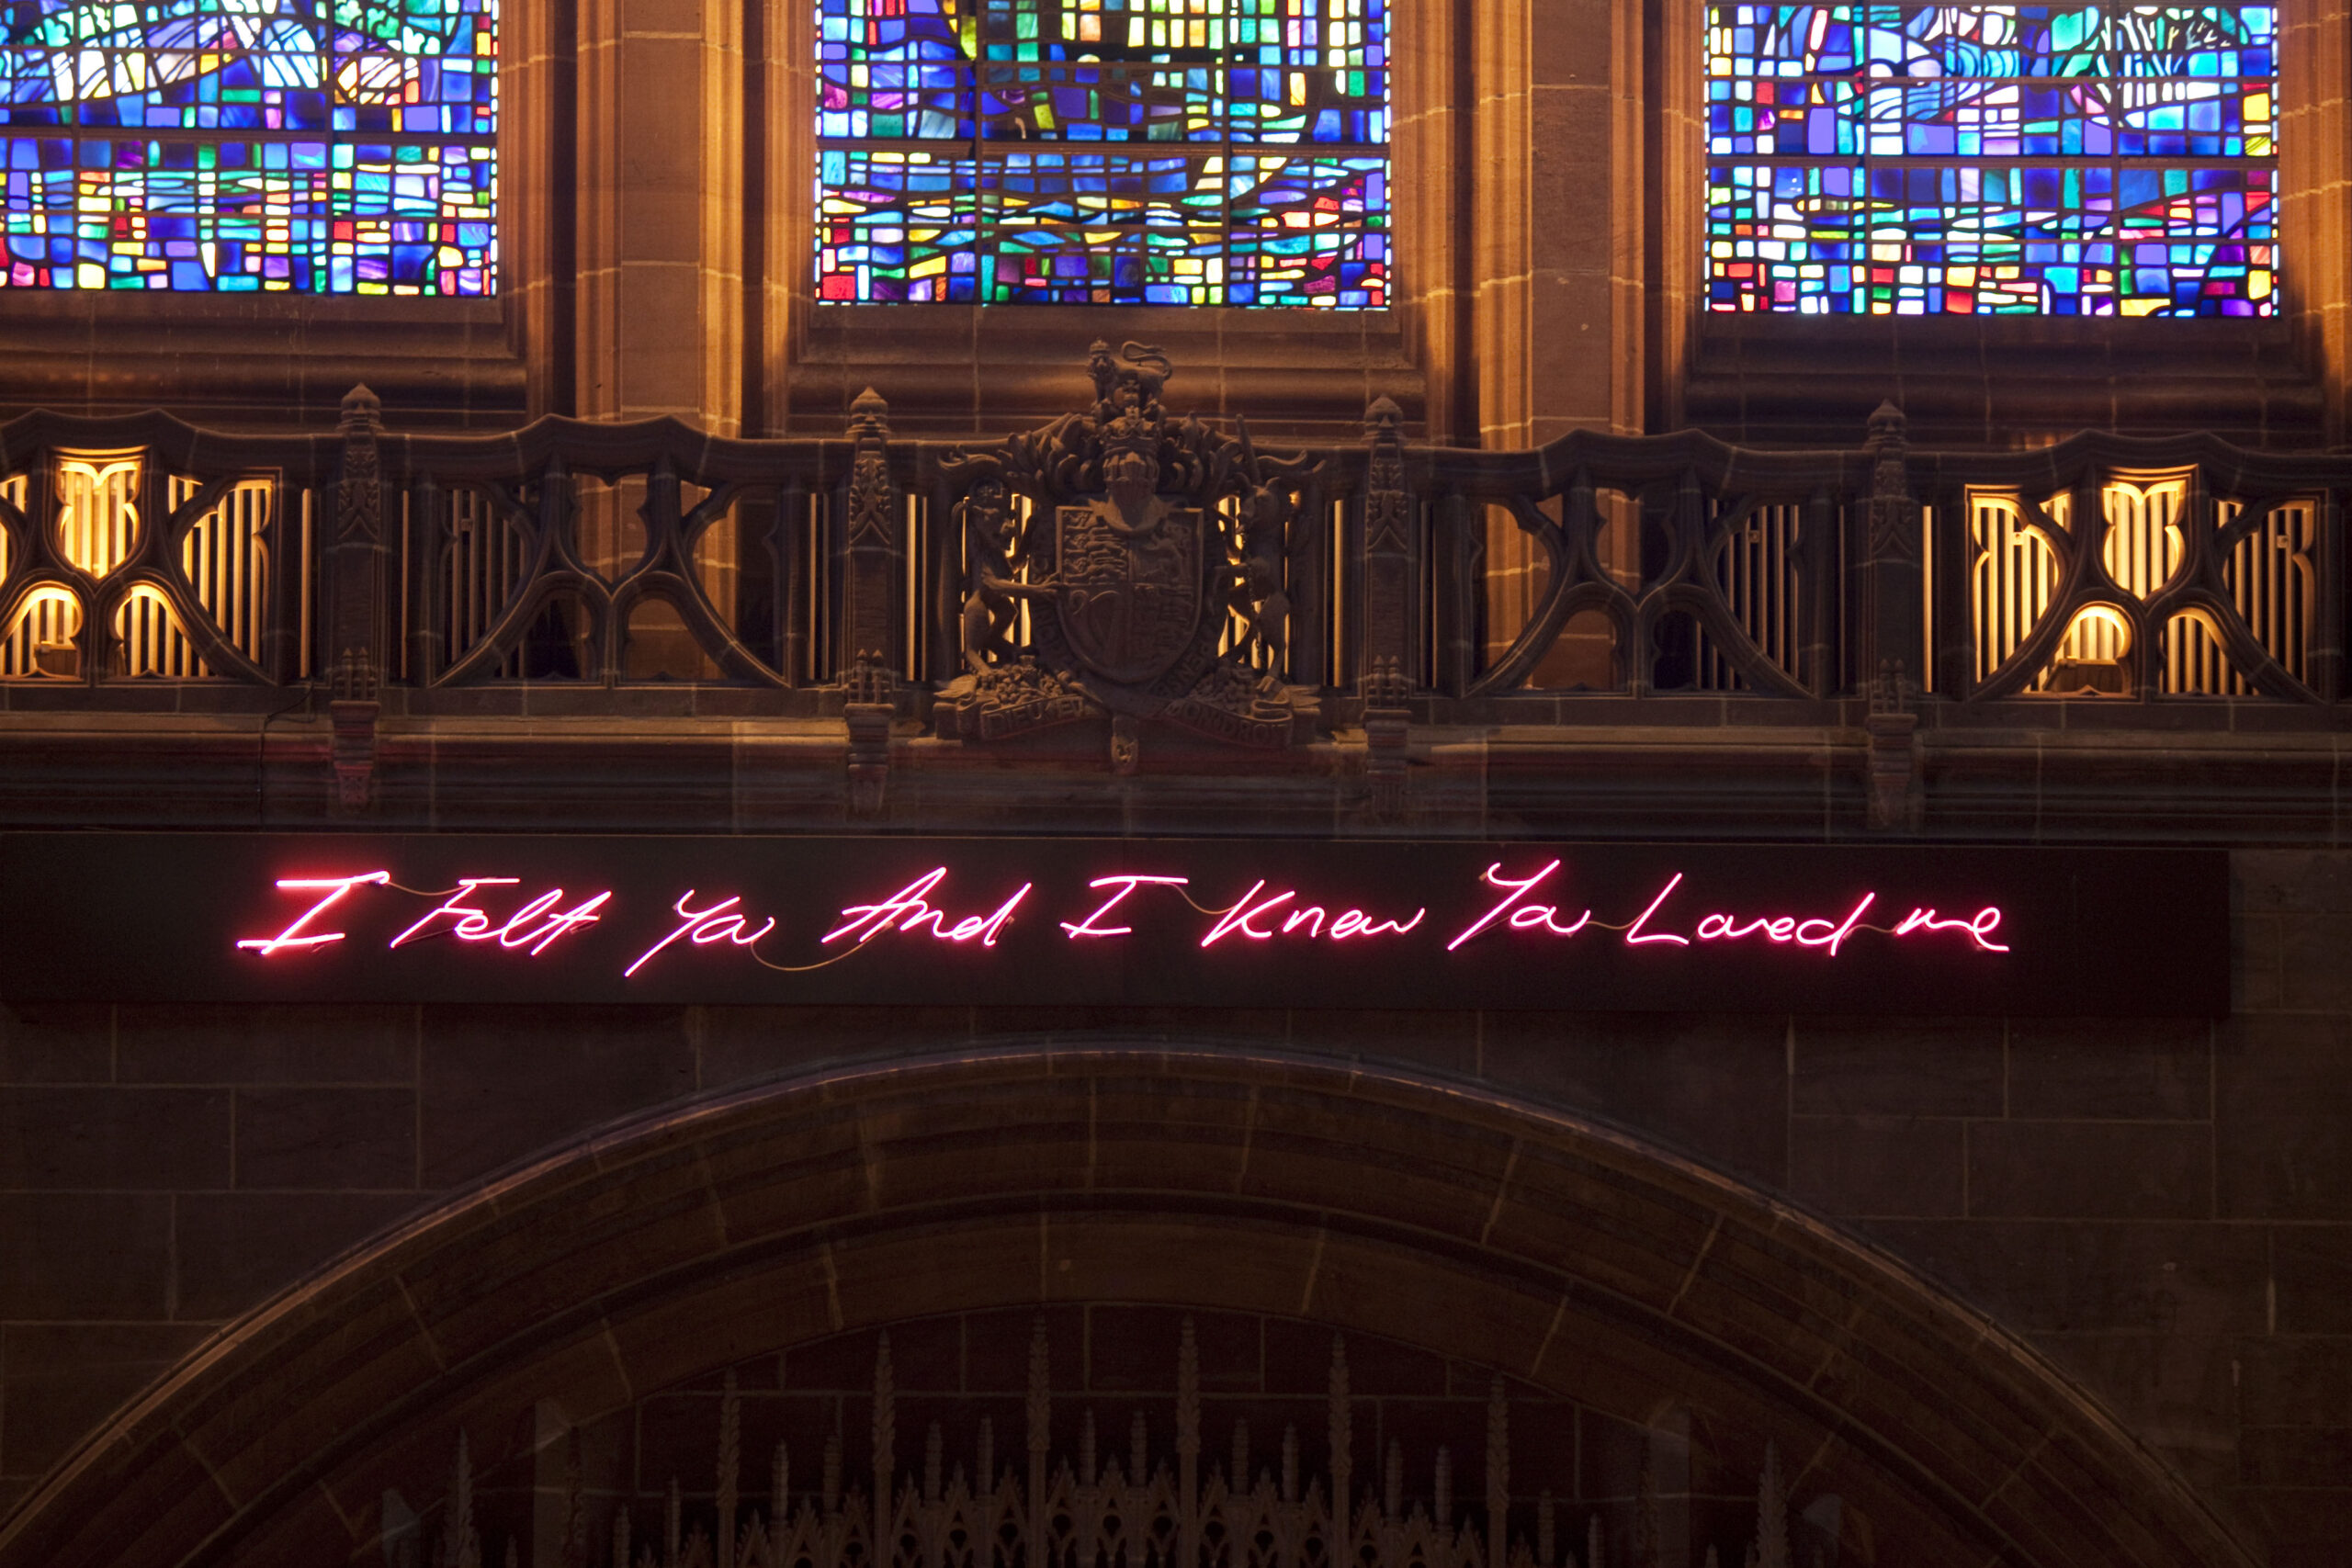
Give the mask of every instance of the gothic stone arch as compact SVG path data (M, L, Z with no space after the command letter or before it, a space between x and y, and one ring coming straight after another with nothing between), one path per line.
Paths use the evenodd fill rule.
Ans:
M383 1495L435 1495L460 1429L495 1449L550 1402L582 1421L773 1350L943 1314L1106 1302L1271 1315L1419 1348L1635 1418L1670 1400L1777 1446L1792 1473L1869 1513L1887 1562L2161 1568L2250 1561L2182 1483L2027 1348L1867 1247L1743 1186L1592 1122L1454 1086L1276 1055L1099 1044L844 1068L664 1111L607 1130L488 1183L335 1264L226 1331L61 1464L0 1535L0 1568L382 1562Z

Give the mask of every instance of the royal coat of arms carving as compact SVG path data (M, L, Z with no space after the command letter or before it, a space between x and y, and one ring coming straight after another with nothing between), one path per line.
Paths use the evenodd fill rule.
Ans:
M991 740L1107 714L1131 737L1135 721L1159 720L1223 741L1261 748L1289 744L1300 708L1284 679L1290 601L1285 591L1293 533L1315 469L1307 459L1259 454L1244 428L1230 436L1190 417L1171 421L1159 400L1171 367L1159 350L1127 343L1117 355L1098 342L1090 355L1095 405L980 454L959 454L944 466L955 489L966 564L962 634L963 675L942 692L935 711L941 734Z

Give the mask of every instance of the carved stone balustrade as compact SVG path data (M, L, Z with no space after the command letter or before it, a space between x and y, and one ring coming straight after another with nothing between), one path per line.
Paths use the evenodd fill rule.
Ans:
M655 798L681 829L781 829L859 819L946 828L1027 814L1098 830L1218 830L1232 802L1377 830L1677 832L1736 818L1743 832L2113 835L2146 819L2229 837L2249 825L2222 804L2258 785L2271 807L2256 831L2296 837L2329 813L2344 724L2345 510L2352 457L2088 434L2038 451L1995 453L1924 449L1884 405L1851 450L1735 449L1704 435L1568 436L1524 453L1414 446L1389 400L1374 400L1362 444L1283 452L1180 412L1181 374L1155 348L1096 344L1080 412L988 447L894 439L879 397L858 399L842 439L723 440L665 420L611 425L553 418L501 436L390 430L363 387L335 432L278 436L198 430L160 413L107 420L29 413L0 432L0 722L25 758L0 803L20 821L46 820L71 776L74 821L152 821L154 759L175 758L174 821L497 824L526 792L558 816L637 821ZM2171 773L2151 783L2147 736L2163 736Z

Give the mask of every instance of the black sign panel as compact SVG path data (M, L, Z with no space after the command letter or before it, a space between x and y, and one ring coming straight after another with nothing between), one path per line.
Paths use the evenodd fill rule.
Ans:
M0 838L0 997L9 1000L1039 1004L1722 1010L1822 1013L2220 1015L2228 1006L2227 856L2216 851L1177 840L20 834Z

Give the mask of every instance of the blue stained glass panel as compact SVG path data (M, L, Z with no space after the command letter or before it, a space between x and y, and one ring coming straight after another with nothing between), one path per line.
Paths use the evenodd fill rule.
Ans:
M1708 15L1709 299L1713 310L1894 314L2271 315L2277 301L2275 8L2256 6L1999 6L1713 5Z
M472 297L496 292L497 0L13 0L0 43L0 161L6 182L0 287Z
M1388 304L1388 104L1385 0L818 0L819 172L816 271L819 299L833 302L1136 303L1369 310Z

